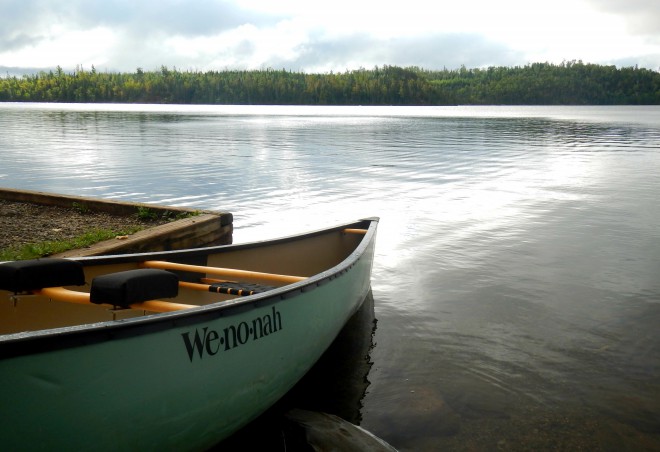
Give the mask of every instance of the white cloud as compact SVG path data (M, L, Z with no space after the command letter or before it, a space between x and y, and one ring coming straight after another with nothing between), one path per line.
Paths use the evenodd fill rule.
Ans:
M1 61L4 66L26 67L54 67L59 65L72 67L81 64L89 68L92 64L99 65L107 63L109 53L117 41L116 36L111 30L105 27L97 27L85 30L69 30L59 25L55 25L46 30L37 38L31 39L27 45L17 46L1 54Z
M311 71L342 70L379 65L415 65L431 69L460 66L519 65L537 61L580 60L605 64L635 64L656 69L660 66L660 2L648 0L556 0L546 3L523 0L474 0L470 2L411 0L405 2L386 0L336 0L332 2L241 0L4 0L0 5L0 66L49 67L56 65L71 68L78 64L111 70L157 69L162 65L184 69L264 68L269 67Z

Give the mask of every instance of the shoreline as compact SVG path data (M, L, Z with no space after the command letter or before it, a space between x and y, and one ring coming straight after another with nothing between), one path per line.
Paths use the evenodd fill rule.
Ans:
M0 251L13 250L46 242L61 242L73 240L93 231L116 231L118 236L107 240L100 240L83 248L73 249L47 256L71 257L158 251L228 244L232 243L233 225L233 215L228 212L200 211L192 209L112 201L99 199L75 197L50 193L5 189L0 188Z

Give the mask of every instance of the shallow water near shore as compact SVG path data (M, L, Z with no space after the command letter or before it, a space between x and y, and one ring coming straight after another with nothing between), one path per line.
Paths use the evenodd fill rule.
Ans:
M281 236L367 216L381 216L372 283L376 327L366 376L348 376L368 382L353 421L402 450L660 450L660 176L660 107L310 107L0 104L0 186L233 212L235 243Z

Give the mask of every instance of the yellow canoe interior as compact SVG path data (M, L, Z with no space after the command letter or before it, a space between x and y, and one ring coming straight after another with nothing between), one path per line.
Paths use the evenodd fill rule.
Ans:
M227 281L265 285L275 289L291 284L298 283L338 265L353 253L365 236L368 221L359 224L271 242L262 242L249 245L217 247L204 249L148 254L79 259L84 269L85 285L48 288L44 288L26 293L15 293L0 289L0 331L2 335L156 315L162 312L183 310L237 299L237 295L208 292L209 285L219 281ZM119 309L109 304L94 304L89 302L90 284L96 277L141 268L153 268L171 271L177 275L179 282L178 295L174 298L147 301Z

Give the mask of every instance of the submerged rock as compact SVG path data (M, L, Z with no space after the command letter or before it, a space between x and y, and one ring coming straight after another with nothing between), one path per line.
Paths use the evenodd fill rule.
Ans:
M299 409L293 409L285 414L284 436L288 446L293 450L332 451L340 451L344 452L357 451L390 452L396 452L395 448L366 430L344 420L337 416L319 412L308 411Z

